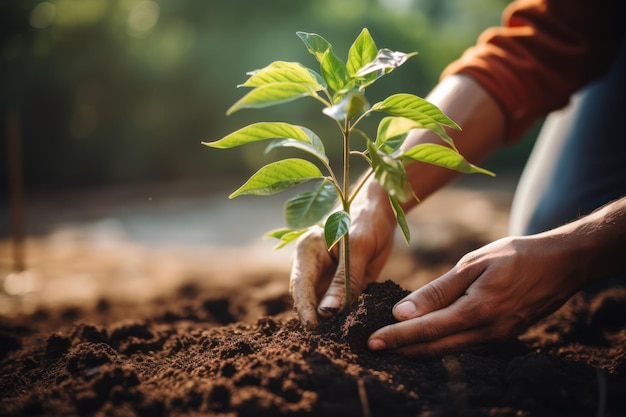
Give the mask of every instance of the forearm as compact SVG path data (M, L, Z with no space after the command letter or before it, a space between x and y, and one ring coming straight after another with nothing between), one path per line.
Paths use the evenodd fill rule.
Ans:
M558 257L564 268L569 268L573 270L572 274L579 289L587 285L607 278L612 274L626 267L624 252L626 248L626 196L604 206L590 214L570 223L552 230L536 235L537 238L550 242Z
M426 98L441 109L444 113L461 126L462 132L448 129L447 133L452 137L460 153L469 161L473 163L479 163L502 146L505 128L505 120L500 108L490 95L478 84L469 77L461 76L446 77ZM413 189L419 199L424 199L434 192L460 175L456 171L424 163L416 162L405 167ZM422 143L443 143L439 137L430 131L420 130L414 130L402 146L407 149ZM408 209L415 205L416 201L411 201L404 207Z

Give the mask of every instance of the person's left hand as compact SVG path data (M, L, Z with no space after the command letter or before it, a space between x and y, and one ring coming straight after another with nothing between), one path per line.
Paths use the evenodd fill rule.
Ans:
M464 349L478 349L494 342L502 341L515 337L533 323L557 309L581 287L581 280L564 239L544 234L529 237L507 238L501 239L466 255L446 274L415 291L396 304L393 309L394 317L400 322L379 329L370 336L368 345L371 350L390 350L410 356L443 354Z

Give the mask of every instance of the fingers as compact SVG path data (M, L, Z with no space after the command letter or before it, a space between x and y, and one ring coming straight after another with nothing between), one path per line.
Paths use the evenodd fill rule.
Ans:
M379 339L384 342L385 349L391 349L416 343L430 342L470 328L474 327L473 323L466 314L461 314L458 308L449 308L445 310L439 310L423 316L403 321L383 327L375 332L370 336L370 340L375 339Z
M359 246L353 245L350 255L350 275L351 289L350 302L354 302L369 283L375 281L388 257L391 249L391 245L386 245L379 248L375 246ZM343 258L340 257L339 265L318 308L319 315L323 317L329 317L345 310L347 302L346 298L346 270ZM359 242L359 236L351 236L350 237L351 244L354 242Z
M306 328L311 329L317 327L318 323L317 311L318 289L320 282L324 280L329 275L328 271L335 263L327 252L325 243L319 231L313 230L305 235L298 241L291 270L289 291L294 301L294 307L298 314L301 322Z
M463 300L451 307L381 328L372 334L368 341L368 347L372 350L389 350L409 355L429 355L442 354L470 347L481 346L489 340L499 336L496 332L489 335L487 323L472 315L472 301Z
M408 295L394 306L392 311L394 316L397 320L402 321L422 316L449 306L461 297L465 295L468 288L481 274L483 270L461 263L461 261L455 267L439 278L434 280Z
M481 328L472 330L456 334L431 342L420 344L415 344L393 350L396 353L411 357L426 356L441 356L455 352L466 351L478 351L483 350L489 346L492 346L493 341L491 341Z
M334 276L326 292L319 305L317 310L320 316L327 318L336 314L344 309L346 298L346 289L345 285L346 281L345 276L345 266L343 260L341 260Z

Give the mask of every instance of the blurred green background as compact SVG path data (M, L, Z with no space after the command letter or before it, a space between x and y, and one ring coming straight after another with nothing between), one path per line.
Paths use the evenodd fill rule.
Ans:
M268 1L230 0L107 0L5 1L0 1L0 132L3 144L0 154L0 166L6 167L7 118L12 111L20 117L26 190L87 188L109 185L189 179L215 181L227 176L247 175L266 161L257 148L217 151L201 146L202 140L214 140L251 122L263 120L282 120L307 126L325 138L336 134L334 124L319 115L319 104L311 99L263 110L246 110L226 118L225 110L245 92L235 86L245 80L248 71L262 67L274 60L298 61L317 70L317 64L294 33L299 30L319 33L333 44L336 54L344 59L351 43L363 27L368 27L378 46L406 52L417 51L421 54L368 90L372 103L394 92L408 92L424 96L434 86L441 70L471 44L485 27L498 24L507 0L272 0ZM520 166L528 146L521 144L508 157L506 164L499 164L497 158L487 164L497 170ZM7 194L7 169L0 172L3 201Z

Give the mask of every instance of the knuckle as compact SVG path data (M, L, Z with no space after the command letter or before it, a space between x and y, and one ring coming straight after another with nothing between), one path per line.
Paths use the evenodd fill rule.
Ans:
M492 305L488 303L474 303L472 307L472 317L473 321L481 323L490 321L494 313L494 310Z
M464 328L486 327L491 327L496 322L503 312L499 311L494 303L483 299L476 299L469 297L465 297L462 306L456 311L455 320L463 325Z
M303 288L305 279L299 268L294 267L291 272L289 280L289 293L293 296L297 295L303 291L302 286Z
M415 330L414 338L422 342L431 341L439 339L440 335L439 331L436 327L424 325L419 325Z
M384 340L386 345L388 349L394 349L403 347L405 343L404 344L403 338L399 335L397 331L387 331L381 335Z
M345 286L346 279L345 270L344 268L338 268L332 280L331 286L337 287L341 287ZM352 280L351 278L351 282L352 284Z
M358 272L353 270L351 273L350 280L351 287L355 295L361 293L370 282L369 282L364 279L364 275ZM345 282L345 277L344 280Z
M470 253L463 256L457 263L455 267L457 276L463 277L465 278L470 277L474 277L479 276L483 269L483 265L479 262L474 253Z
M425 300L425 302L437 308L447 305L448 293L443 285L436 281L432 281L428 286L423 288L422 295Z
M297 239L296 244L296 252L301 252L316 251L323 239L321 235L315 230L311 230L303 235Z
M439 339L440 334L437 328L423 324L419 324L415 323L403 331L399 329L394 329L394 331L390 331L385 334L385 340L390 348L398 348L400 349L409 347L424 343L435 341Z

